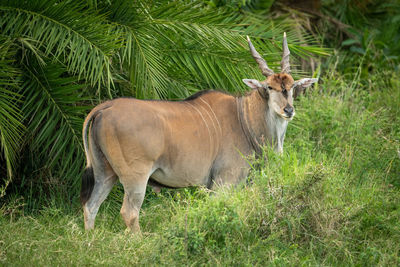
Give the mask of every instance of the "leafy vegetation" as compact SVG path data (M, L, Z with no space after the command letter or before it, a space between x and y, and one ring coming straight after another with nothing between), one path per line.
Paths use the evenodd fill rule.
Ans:
M349 26L345 31L326 22L323 16L318 23L318 31L305 27L311 18L292 11L291 16L282 15L279 1L269 12L275 18L265 23L264 15L247 13L254 1L173 2L168 4L137 2L133 7L122 1L89 1L78 4L67 1L47 1L47 10L41 10L41 1L31 1L28 6L0 0L1 17L0 74L0 132L4 181L0 206L0 263L6 265L90 264L119 265L137 264L158 265L360 265L396 266L400 264L400 82L397 34L399 9L388 8L396 2L358 2L361 6L354 7L355 3L323 1L322 13ZM84 232L83 217L77 199L83 160L80 141L81 122L91 106L109 97L128 96L177 99L203 88L224 88L232 92L244 91L239 79L260 76L248 53L243 35L250 34L272 67L280 60L279 41L283 29L289 32L293 62L301 56L327 51L313 46L300 46L304 42L324 40L325 44L336 49L314 72L320 77L320 83L296 101L296 118L289 124L283 155L279 156L265 147L265 157L255 161L249 180L234 188L221 188L213 194L202 188L164 189L157 195L149 188L141 212L142 237L127 233L119 213L122 189L117 185L99 211L94 232ZM91 54L96 48L78 38L85 35L99 50L94 58L81 59L82 53ZM78 14L89 14L88 21L99 23L90 28L77 22ZM70 6L71 21L52 4L59 3ZM367 30L372 33L364 46L355 36ZM78 51L71 46L72 38L77 38ZM77 35L62 33L65 28L73 29ZM208 14L209 9L219 12L218 16ZM104 62L99 67L87 62ZM295 74L300 75L304 70L298 68ZM299 24L290 30L294 20ZM53 30L51 23L58 24Z
M236 264L243 265L262 265L266 263L290 265L399 265L400 249L398 241L400 237L399 181L400 161L398 157L400 125L398 110L400 90L400 79L392 79L390 87L383 87L382 91L365 93L363 87L351 89L348 85L352 82L341 76L336 76L297 102L297 116L289 127L284 155L279 156L265 148L267 160L260 160L250 176L250 181L234 188L222 188L213 195L201 188L174 190L163 189L159 196L148 190L142 212L141 223L144 236L134 236L124 231L125 227L119 214L119 206L113 198L103 204L96 221L96 229L91 232L84 232L82 213L76 204L73 209L67 209L55 201L35 216L23 215L24 210L19 206L25 201L16 199L3 207L2 212L7 215L0 220L2 241L0 245L2 253L0 258L4 263L23 264L27 261L44 265L49 262L61 265L70 263L79 264L103 264L220 265ZM383 101L390 92L392 102Z
M260 76L247 50L245 36L250 35L260 50L265 51L265 58L272 63L280 62L281 33L286 30L295 55L326 54L325 50L315 46L300 46L300 40L290 27L291 23L288 19L267 20L247 14L231 13L229 8L214 9L203 2L183 1L165 2L133 1L104 1L14 0L10 1L0 0L1 56L0 67L5 75L1 77L2 92L0 102L5 107L0 118L2 158L7 167L0 174L4 179L2 195L12 179L17 186L12 190L26 192L27 188L40 188L50 192L52 184L62 185L70 192L69 199L76 196L79 189L77 179L80 175L84 161L80 143L82 122L89 109L94 105L105 100L119 96L131 96L142 98L182 99L199 90L224 88L231 92L245 91L241 78ZM35 195L39 199L44 199L48 196Z

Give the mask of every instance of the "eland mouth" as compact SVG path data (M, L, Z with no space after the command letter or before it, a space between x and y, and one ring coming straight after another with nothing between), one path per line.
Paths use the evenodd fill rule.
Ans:
M293 112L289 114L285 113L281 113L279 114L280 116L281 117L285 120L290 121L292 120L295 114L294 110Z

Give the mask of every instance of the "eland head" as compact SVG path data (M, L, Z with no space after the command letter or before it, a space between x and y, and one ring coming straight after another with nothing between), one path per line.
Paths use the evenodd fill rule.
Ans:
M290 53L287 42L286 33L284 33L282 44L283 54L281 62L281 73L276 73L271 69L270 69L265 61L256 50L248 36L247 39L250 51L253 57L257 62L262 73L267 78L263 81L259 81L255 79L243 79L243 82L253 89L257 89L263 97L268 98L268 105L276 115L286 120L290 120L294 117L295 113L293 105L293 99L294 91L303 89L315 83L318 79L312 78L306 78L295 81L291 75L289 59Z

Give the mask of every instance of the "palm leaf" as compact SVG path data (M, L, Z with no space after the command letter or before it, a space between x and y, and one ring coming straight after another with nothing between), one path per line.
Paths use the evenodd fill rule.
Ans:
M125 3L123 7L124 12L119 12L120 5L108 16L110 22L123 37L126 46L121 49L119 58L128 62L123 68L129 69L130 88L131 94L139 98L163 98L171 96L173 98L185 96L196 90L207 88L214 88L223 89L235 92L246 90L240 79L252 77L261 77L248 51L247 44L244 37L250 34L264 57L273 67L278 66L281 58L282 33L287 30L293 56L307 57L311 54L326 55L326 50L313 46L304 46L290 29L291 25L287 20L282 19L277 26L275 21L267 21L259 16L241 15L233 15L222 10L216 10L206 7L200 2L171 2L167 4L140 5L136 1L134 5L123 1L115 1L120 4ZM313 38L307 35L302 39L308 42Z
M84 117L90 107L79 103L88 99L82 94L85 84L80 84L78 79L74 77L64 77L67 69L57 64L48 64L44 66L37 65L33 68L25 65L24 72L23 94L25 95L26 99L23 106L23 110L29 134L27 137L29 149L34 157L38 159L37 168L48 168L58 169L63 177L68 178L68 181L75 181L83 166L84 158L84 154L81 142L81 130Z
M108 25L104 23L105 15L99 15L79 3L75 3L71 1L41 0L32 0L28 1L18 0L8 1L2 0L0 3L0 27L3 31L3 34L15 38L29 38L35 41L36 45L47 56L52 56L53 61L60 60L66 64L68 71L76 75L81 76L88 80L91 85L99 85L104 84L109 88L112 82L111 59L114 50L119 47L120 43L118 36L113 35Z
M1 36L0 41L0 135L1 155L6 164L7 173L8 177L0 191L0 197L2 197L6 188L12 177L17 164L17 158L25 128L22 123L22 117L20 109L21 99L21 95L17 94L20 86L18 79L20 75L20 71L13 66L15 56L11 40Z

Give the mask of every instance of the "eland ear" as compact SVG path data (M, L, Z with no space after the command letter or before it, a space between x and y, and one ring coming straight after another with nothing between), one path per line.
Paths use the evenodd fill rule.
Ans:
M242 79L243 82L251 88L254 89L262 88L263 87L259 81L254 79Z
M297 81L295 81L292 87L292 90L294 90L294 98L295 98L303 92L305 88L309 87L310 86L314 83L318 81L318 79L316 78L304 78Z

